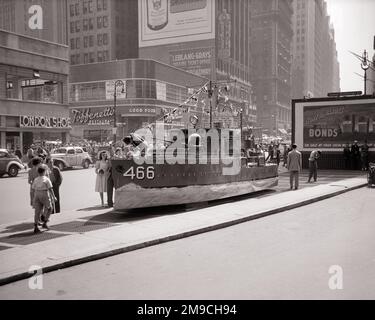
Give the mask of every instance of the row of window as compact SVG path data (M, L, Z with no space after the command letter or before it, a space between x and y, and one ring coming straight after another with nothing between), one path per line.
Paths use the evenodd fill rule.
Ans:
M70 56L70 61L71 65L75 65L83 63L84 64L109 61L109 51L107 50L102 50L104 51L91 52L82 54L83 58L83 62L81 59L81 54L74 54Z
M106 100L107 96L106 91L106 83L104 82L77 84L70 84L70 102L89 101L93 101ZM126 80L126 98L146 98L157 99L157 81L153 80ZM188 95L187 88L177 86L170 84L166 84L164 94L167 101L179 103L185 101Z
M108 16L99 16L101 17L97 17L97 29L105 28L109 27ZM94 18L91 18L87 19L83 19L83 31L93 30L94 28ZM76 20L78 21L71 21L70 24L70 33L79 32L81 31L80 24L81 20Z
M95 11L94 4L94 0L90 0L86 1L86 0L82 2L82 10L83 14L92 13L94 9ZM80 14L80 3L75 3L77 4L70 4L70 17L77 16L81 15ZM108 1L106 0L96 0L96 10L98 11L107 10L108 5Z

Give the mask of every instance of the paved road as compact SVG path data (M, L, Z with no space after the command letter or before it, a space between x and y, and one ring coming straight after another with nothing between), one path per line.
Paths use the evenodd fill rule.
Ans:
M100 204L100 199L98 194L94 192L95 180L96 177L93 168L88 169L76 169L63 171L63 182L60 190L61 200L61 212L94 207ZM0 199L1 203L0 210L0 224L22 221L33 217L33 211L29 204L29 186L27 180L27 174L24 173L15 178L10 178L6 177L0 178ZM328 183L342 179L349 178L361 174L360 170L356 172L346 171L321 171L317 184L322 184ZM289 191L289 180L285 168L280 167L280 177L279 186L273 189L277 192ZM300 188L310 187L316 184L307 184L307 171L301 175L300 182ZM266 196L272 195L272 192L266 192L261 195Z
M100 198L98 194L94 192L95 182L96 175L93 168L87 169L80 169L67 170L62 172L63 178L63 182L60 189L61 203L61 210L66 211L92 207L100 204ZM5 176L0 179L0 199L1 203L0 210L0 224L1 224L33 218L33 210L30 205L29 186L27 179L27 173L21 173L17 178L9 178Z
M215 299L375 299L375 217L373 207L375 189L362 188L348 193L303 207L224 229L124 254L43 275L44 290L28 290L28 280L23 280L0 288L0 299ZM332 266L340 266L343 272L343 290L331 290L328 285L331 276L328 269Z

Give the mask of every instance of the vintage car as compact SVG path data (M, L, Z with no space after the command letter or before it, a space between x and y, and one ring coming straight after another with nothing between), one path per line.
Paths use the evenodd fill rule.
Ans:
M51 157L54 165L58 166L60 170L77 166L81 166L87 169L93 162L91 156L80 147L63 147L55 149L51 152Z
M17 156L10 153L5 149L0 149L0 177L2 177L5 173L9 175L8 176L12 177L16 177L18 174L19 170L25 169L25 167L22 162Z

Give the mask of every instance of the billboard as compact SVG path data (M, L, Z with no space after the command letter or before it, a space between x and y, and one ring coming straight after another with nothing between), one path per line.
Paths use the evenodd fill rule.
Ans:
M170 62L169 64L177 68L182 69L203 77L210 78L212 71L214 67L214 48L208 47L203 48L193 48L182 50L172 51L169 53L170 57Z
M139 8L139 47L146 47L185 42L211 39L215 39L215 1L209 0L139 0L138 4Z
M367 140L369 146L375 148L375 99L352 99L351 100L335 101L329 100L317 102L311 101L298 102L294 104L294 112L295 116L294 127L294 140L298 147L303 150L309 150L318 148L322 150L341 151L346 143L352 144L355 139L361 144Z

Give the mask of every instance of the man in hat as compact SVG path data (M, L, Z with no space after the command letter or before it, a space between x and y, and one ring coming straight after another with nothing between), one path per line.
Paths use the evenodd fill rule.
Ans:
M318 168L317 161L321 155L321 151L319 150L313 150L310 155L309 160L309 173L308 184L309 182L310 184L312 176L314 178L314 182L318 181L317 180L317 170Z
M360 149L358 145L358 141L356 140L355 139L354 143L351 148L352 162L352 170L356 170L359 169L360 153Z

